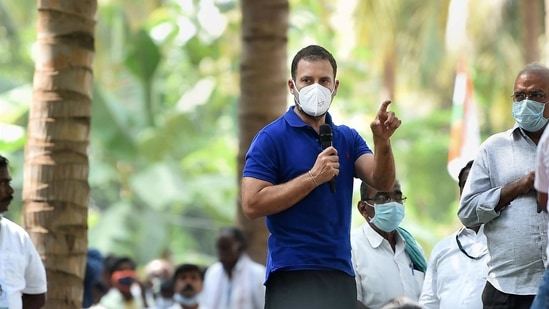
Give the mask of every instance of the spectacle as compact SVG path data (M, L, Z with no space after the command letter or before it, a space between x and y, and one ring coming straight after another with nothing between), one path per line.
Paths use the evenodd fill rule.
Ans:
M401 194L403 193L383 192L379 192L372 198L366 199L365 202L369 204L374 204L372 205L388 203L394 201L394 202L403 203L408 198L405 196ZM367 201L374 202L372 203L368 203L369 202Z
M546 94L542 91L541 90L537 90L529 93L520 92L516 92L512 95L510 96L512 97L514 102L519 102L528 98L534 101L540 102L544 102L546 98Z

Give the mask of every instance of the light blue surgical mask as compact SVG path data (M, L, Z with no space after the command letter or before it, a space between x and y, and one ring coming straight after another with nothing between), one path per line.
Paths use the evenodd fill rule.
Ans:
M184 306L192 306L197 304L198 302L198 295L196 295L192 297L187 297L179 293L175 293L173 297L175 302Z
M530 132L534 132L538 131L546 125L549 119L544 118L543 114L545 106L548 103L543 103L527 99L521 101L513 103L513 116L517 123L519 127L526 131Z
M383 231L388 232L393 231L398 228L405 215L405 212L403 204L394 201L382 204L375 204L375 216L369 221L377 227Z

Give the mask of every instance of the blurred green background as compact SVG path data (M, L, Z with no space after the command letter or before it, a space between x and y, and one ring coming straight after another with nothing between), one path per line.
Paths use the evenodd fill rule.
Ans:
M239 2L233 0L100 0L97 17L91 145L89 150L91 197L89 209L89 245L106 253L129 254L141 265L159 256L169 256L177 263L185 261L207 264L215 260L214 240L219 226L236 224L239 72L241 12ZM381 102L389 96L393 101L391 107L403 121L393 140L398 175L407 198L404 226L418 238L428 255L435 242L460 226L457 216L458 187L447 171L453 88L458 59L465 58L474 86L478 106L481 138L513 126L510 97L515 75L528 61L545 59L544 1L428 1L406 0L363 1L291 0L288 36L288 62L303 45L321 44L332 52L338 61L339 90L331 109L337 124L346 123L356 128L368 142L372 142L369 126ZM10 160L16 198L7 215L17 222L21 220L21 195L25 136L34 70L33 44L36 40L36 0L0 1L0 152ZM354 228L364 221L355 209ZM358 198L358 186L355 186L355 202Z

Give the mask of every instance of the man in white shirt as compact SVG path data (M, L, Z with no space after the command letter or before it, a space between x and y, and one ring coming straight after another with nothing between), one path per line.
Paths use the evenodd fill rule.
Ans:
M424 278L426 264L422 249L408 232L398 226L404 217L404 207L402 203L406 199L401 192L400 185L397 180L391 192L379 192L365 183L361 184L361 200L358 204L358 210L367 222L351 232L352 263L354 267L358 301L368 308L377 309L395 297L405 296L415 301L419 299ZM413 247L413 252L408 250Z
M192 264L180 264L175 270L173 277L173 283L174 297L173 295L174 304L167 309L205 309L206 307L200 304L200 294L202 291L203 286L204 272L198 265Z
M516 76L509 106L516 124L508 130L494 134L484 140L480 146L463 191L457 215L464 226L477 226L483 224L490 258L487 279L482 295L483 309L530 309L541 282L545 269L547 242L547 226L549 218L546 213L540 213L534 186L536 149L540 138L549 123L549 68L538 63L533 63L524 67Z
M534 186L537 192L538 207L546 213L548 210L547 206L549 186L549 130L545 130L539 141L536 156L536 164ZM549 308L549 276L548 261L545 265L546 268L540 286L532 304L531 309L540 309ZM549 246L546 250L546 253L549 257ZM548 224L548 230L549 228L549 222Z
M263 309L265 302L265 288L263 284L265 276L265 266L255 262L245 253L247 243L241 230L234 227L225 227L220 230L216 244L219 261L210 266L205 273L204 286L201 297L200 305L207 308L218 309Z
M428 266L422 291L419 302L426 309L482 309L482 292L486 283L488 268L487 263L489 259L488 250L486 244L486 238L483 232L483 226L463 227L456 232L439 241L433 248ZM461 194L473 161L469 161L461 170L458 177L458 183Z
M0 155L0 308L17 309L38 309L45 305L47 287L46 274L44 266L38 253L29 235L23 228L6 218L2 218L2 214L6 212L13 198L14 191L10 184L11 178L8 168L8 160L4 157Z

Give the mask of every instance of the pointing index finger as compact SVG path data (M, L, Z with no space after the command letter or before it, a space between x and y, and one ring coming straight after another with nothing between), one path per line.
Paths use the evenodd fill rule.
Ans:
M387 112L387 107L388 107L390 103L391 105L391 100L385 100L381 105L379 109L379 112Z

